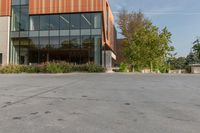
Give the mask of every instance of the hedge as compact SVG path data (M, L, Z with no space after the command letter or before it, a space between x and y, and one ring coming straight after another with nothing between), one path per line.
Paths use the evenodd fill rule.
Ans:
M104 72L107 70L101 66L91 63L79 65L72 64L64 62L49 62L47 63L36 65L10 65L0 66L0 73L5 73L3 74L10 73L63 73L78 72L82 72L97 73Z

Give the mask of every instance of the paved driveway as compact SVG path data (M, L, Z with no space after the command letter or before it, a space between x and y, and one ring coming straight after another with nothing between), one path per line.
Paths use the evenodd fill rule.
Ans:
M50 75L28 75L0 75L0 133L200 133L200 75L161 75L107 74L82 74Z

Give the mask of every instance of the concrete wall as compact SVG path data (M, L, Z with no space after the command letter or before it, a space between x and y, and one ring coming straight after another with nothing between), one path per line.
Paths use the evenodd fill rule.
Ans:
M3 64L8 64L9 62L9 36L10 28L9 30L10 24L10 17L0 17L0 53L4 54L3 55L2 65Z
M103 51L102 53L102 57L103 61L102 59L103 63L102 61L102 66L106 67L109 71L110 68L111 70L112 68L114 64L113 65L113 60L116 60L116 56L112 51L108 50L107 51Z
M196 74L200 74L200 65L198 66L191 66L191 73Z

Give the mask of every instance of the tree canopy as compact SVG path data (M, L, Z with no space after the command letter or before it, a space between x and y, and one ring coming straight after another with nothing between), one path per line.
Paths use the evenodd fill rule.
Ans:
M200 38L198 38L193 42L194 46L192 48L194 53L200 62Z
M142 12L134 12L130 13L125 10L122 10L119 14L119 18L118 25L122 32L120 33L125 37L124 42L127 46L124 51L124 55L126 59L126 61L129 65L134 66L135 69L140 70L144 68L151 68L151 70L161 70L164 66L166 69L166 57L169 55L170 51L174 50L174 48L169 45L171 41L171 34L166 27L160 31L158 27L154 26L150 20L146 18Z

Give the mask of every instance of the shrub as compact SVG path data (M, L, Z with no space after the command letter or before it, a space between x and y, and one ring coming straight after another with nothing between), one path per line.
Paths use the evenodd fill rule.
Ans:
M78 72L105 72L106 69L101 66L93 64L93 63L86 64L80 65L75 65L64 62L49 62L47 63L46 63L38 65L29 65L31 66L25 65L12 65L0 66L0 73L24 73L22 72L29 73L61 73Z
M124 63L121 63L119 67L119 71L122 72L127 72L128 68L128 65Z
M1 66L0 69L0 73L21 73L23 70L23 66L17 65L8 65L4 66Z
M46 66L46 72L49 73L64 73L65 69L65 66L64 65L60 63L60 64L53 62L51 63L47 63Z
M91 73L98 72L105 72L106 71L105 68L101 67L103 66L96 65L92 63L93 64L89 63L91 64L85 64L86 70L86 71Z
M24 72L29 73L39 73L40 71L40 67L35 65L29 65L31 66L26 66L26 68Z
M51 63L47 63L46 66L46 72L49 73L68 73L73 71L73 69L72 65L64 62L49 62Z

